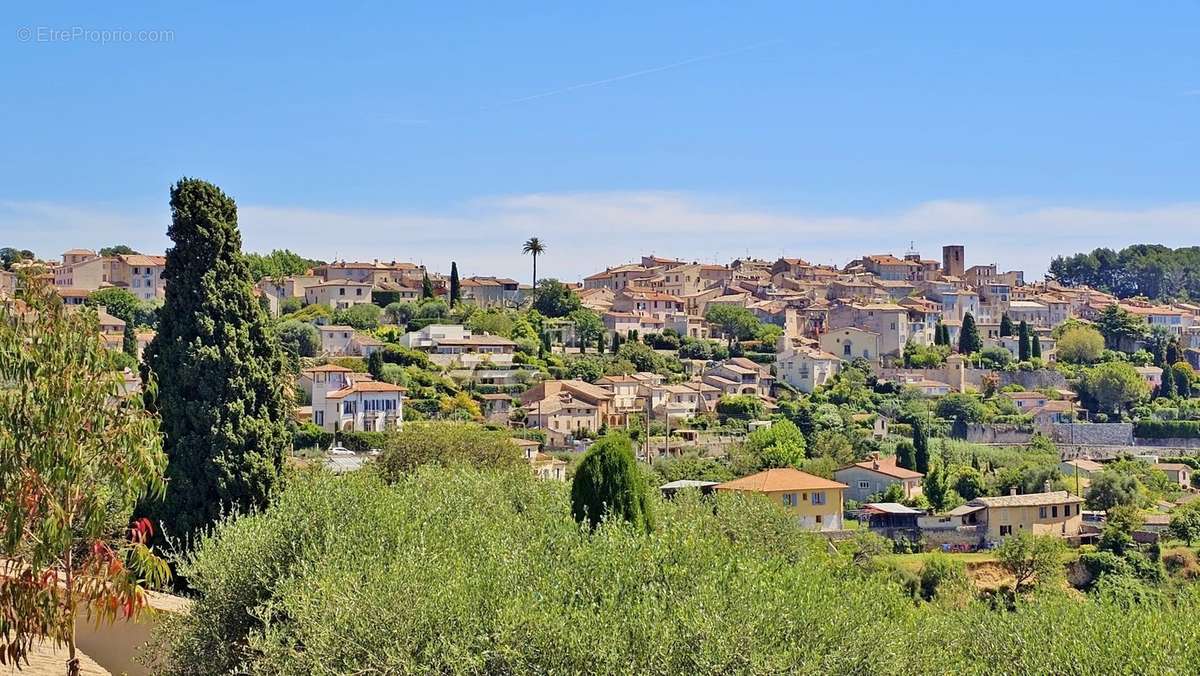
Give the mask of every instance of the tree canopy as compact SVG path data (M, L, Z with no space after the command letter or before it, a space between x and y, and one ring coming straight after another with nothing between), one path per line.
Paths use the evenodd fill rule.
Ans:
M1051 261L1049 271L1054 278L1066 285L1087 285L1123 298L1143 296L1156 300L1186 297L1200 298L1200 247L1194 246L1173 249L1160 245L1136 244L1117 251L1106 248L1098 248L1088 253L1080 253L1066 257L1060 256Z
M160 378L153 404L161 416L168 463L166 500L147 503L148 512L165 524L170 538L186 537L232 510L263 506L278 476L291 442L287 427L292 405L285 377L285 361L252 290L253 281L241 251L235 202L210 183L185 177L171 188L172 222L167 233L175 244L166 253L166 295L157 334L144 351L147 370Z

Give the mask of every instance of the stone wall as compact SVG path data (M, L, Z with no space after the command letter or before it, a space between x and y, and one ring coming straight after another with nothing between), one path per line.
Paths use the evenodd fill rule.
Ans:
M1033 431L1014 425L1002 424L968 424L966 428L966 441L976 443L999 444L1026 444L1033 438Z
M1167 447L1177 449L1193 449L1200 450L1200 438L1139 438L1135 440L1137 446L1142 447L1153 447L1158 448Z
M1017 384L1028 390L1053 389L1069 389L1066 379L1059 371L1051 369L1042 369L1033 371L1005 371L999 372L1001 387L1013 384Z
M1134 446L1133 425L1129 423L1058 423L1045 426L1042 430L1057 444L1112 446Z

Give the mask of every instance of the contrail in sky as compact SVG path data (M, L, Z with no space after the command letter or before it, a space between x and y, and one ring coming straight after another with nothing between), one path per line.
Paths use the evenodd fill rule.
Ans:
M582 83L523 97L517 98L480 108L480 111L485 111L580 90L613 83L673 69L696 63L710 60L757 49L782 42L779 38L719 52L692 58L664 65L632 72L604 79Z

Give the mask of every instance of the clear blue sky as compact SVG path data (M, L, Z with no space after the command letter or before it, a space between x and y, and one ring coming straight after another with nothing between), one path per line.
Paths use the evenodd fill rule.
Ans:
M54 255L61 248L127 242L144 249L163 249L168 186L183 174L212 180L238 199L247 248L287 247L315 257L410 258L443 270L454 257L472 273L524 274L518 243L531 234L549 242L545 273L574 278L649 251L692 258L795 255L825 262L907 247L911 239L928 255L949 239L968 244L968 260L1041 271L1052 254L1145 240L1194 245L1200 228L1200 7L1193 3L923 3L919 6L816 3L408 3L120 3L5 7L0 45L5 163L0 163L0 242ZM86 37L43 42L49 29L172 31L168 41L101 44Z

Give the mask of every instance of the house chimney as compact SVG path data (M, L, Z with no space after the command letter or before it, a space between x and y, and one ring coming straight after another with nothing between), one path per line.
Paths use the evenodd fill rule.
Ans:
M1051 483L1049 479L1047 479L1044 483L1044 492L1048 493L1051 492Z
M1016 485L1012 487L1010 487L1010 496L1015 496L1018 494Z

